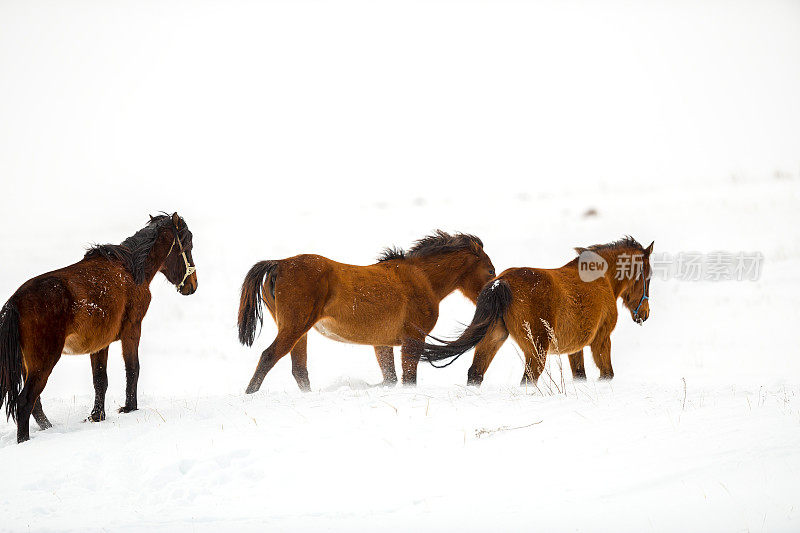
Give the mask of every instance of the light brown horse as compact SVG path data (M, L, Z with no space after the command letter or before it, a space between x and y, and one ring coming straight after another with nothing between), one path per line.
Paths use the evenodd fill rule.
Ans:
M142 321L151 300L149 285L160 270L182 295L192 295L197 289L197 277L191 255L193 237L184 220L176 214L151 217L148 225L118 245L100 245L89 249L82 260L70 266L40 275L25 282L6 303L0 312L0 406L5 399L7 415L16 419L18 443L29 439L29 421L32 414L42 430L52 427L42 409L40 395L53 368L63 354L90 354L95 392L95 405L88 419L98 421L105 419L104 403L108 382L106 368L109 343L121 340L126 372L126 401L120 412L137 410L137 387L139 371L138 349Z
M645 249L630 236L612 243L576 249L580 256L558 269L512 268L503 272L483 288L477 300L476 311L472 322L456 340L441 345L413 342L410 351L421 355L422 360L437 361L457 357L474 347L475 355L468 373L468 384L479 386L495 354L510 335L524 353L526 366L521 383L536 382L544 367L547 353L568 353L574 379L586 379L582 348L589 346L603 379L613 379L610 336L617 322L616 300L621 297L635 322L641 324L649 317L649 299L650 255L653 249L653 242Z
M393 346L402 346L402 381L409 385L416 383L418 357L407 352L406 345L411 339L423 340L437 322L439 301L457 289L474 303L481 288L495 273L493 265L484 251L482 241L473 235L459 234L452 235L439 231L420 240L407 252L395 249L386 250L376 265L358 266L339 263L318 255L300 255L283 260L258 262L246 275L242 288L238 319L240 343L249 346L253 345L257 326L262 323L262 300L278 326L278 333L273 343L263 352L246 392L253 393L259 389L267 373L281 358L291 351L292 373L302 391L311 390L307 367L307 332L313 327L325 336L337 341L374 346L386 386L397 382L394 364Z

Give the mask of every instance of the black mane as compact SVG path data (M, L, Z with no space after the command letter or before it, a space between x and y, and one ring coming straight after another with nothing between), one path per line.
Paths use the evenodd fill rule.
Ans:
M155 243L161 228L166 225L172 223L172 217L163 214L151 218L147 225L118 245L108 244L94 245L87 249L84 259L103 257L111 261L120 262L132 274L135 284L141 284L145 282L145 270L147 257ZM186 227L185 222L180 229L182 234Z
M598 244L587 247L579 247L575 248L576 252L580 254L585 251L591 251L596 252L606 250L612 250L628 248L634 248L639 251L644 251L643 246L631 236L627 235L622 238L612 242L604 244Z
M378 261L381 262L397 259L424 257L437 254L450 253L463 250L472 250L476 244L482 248L483 244L479 237L469 234L458 233L451 235L439 229L433 234L422 238L416 241L412 247L407 251L396 247L386 248L379 256Z
M378 257L378 262L383 262L398 259L405 259L407 253L401 248L393 246L394 247L388 247L383 250Z

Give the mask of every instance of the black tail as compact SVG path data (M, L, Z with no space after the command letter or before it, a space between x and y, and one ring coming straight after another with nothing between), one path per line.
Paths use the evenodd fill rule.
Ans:
M254 265L246 275L242 285L238 318L239 340L243 345L252 346L255 339L257 327L261 326L263 322L262 295L262 288L265 281L265 277L271 274L278 262L274 261L260 261ZM270 293L274 299L274 280L271 280Z
M476 310L472 322L457 339L437 345L426 343L418 345L416 350L412 342L412 352L420 353L421 360L432 362L452 358L445 366L449 365L464 353L475 347L486 335L493 325L504 318L505 313L512 301L511 289L506 281L500 279L491 281L482 289L477 299ZM441 342L440 339L434 339Z
M16 421L17 407L19 395L22 384L22 367L23 363L19 329L19 313L15 302L11 299L0 309L0 408L5 400L7 420L10 417Z

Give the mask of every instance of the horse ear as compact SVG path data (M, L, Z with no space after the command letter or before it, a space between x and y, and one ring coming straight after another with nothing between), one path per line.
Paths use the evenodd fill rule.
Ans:
M647 255L650 255L652 253L654 245L654 241L652 241L650 245L647 247L645 251Z
M178 226L180 219L179 215L176 213L178 212L174 212L172 216L172 220L175 227L179 227Z

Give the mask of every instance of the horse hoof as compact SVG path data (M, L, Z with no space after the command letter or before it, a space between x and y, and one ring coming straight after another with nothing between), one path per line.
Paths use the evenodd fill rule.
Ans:
M124 407L120 407L118 411L120 413L127 413L138 410L137 409L137 407L133 407L123 406Z
M102 421L106 419L106 416L105 411L94 411L87 417L86 421L91 422L98 422Z

